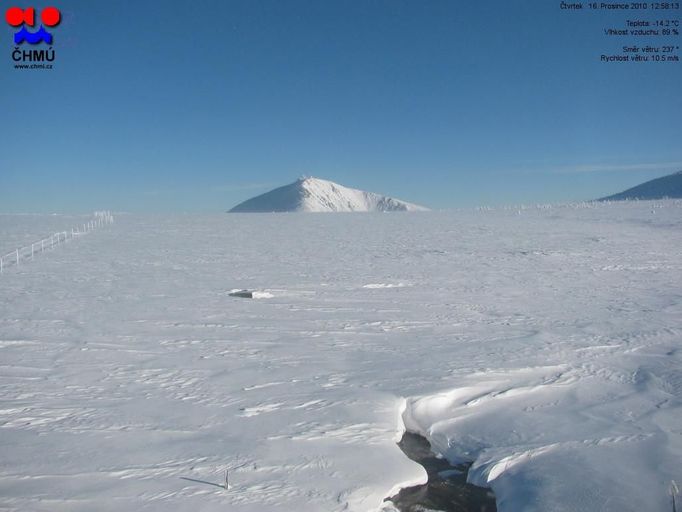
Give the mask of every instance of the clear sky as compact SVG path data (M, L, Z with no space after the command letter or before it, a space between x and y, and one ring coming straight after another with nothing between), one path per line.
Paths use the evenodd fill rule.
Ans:
M602 34L605 26L619 27L632 15L561 11L555 0L230 0L144 1L56 0L31 6L58 6L64 20L53 30L56 55L53 70L16 70L11 59L13 28L3 21L9 5L29 6L4 0L0 50L0 212L78 212L103 208L136 212L223 211L241 201L307 174L438 208L581 200L602 196L682 168L682 63L599 63L598 57L624 44Z

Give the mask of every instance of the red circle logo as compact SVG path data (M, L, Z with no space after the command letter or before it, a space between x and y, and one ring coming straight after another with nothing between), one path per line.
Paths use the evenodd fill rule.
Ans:
M61 18L60 11L56 8L51 6L44 8L41 12L41 19L44 25L49 27L56 26L60 22Z
M22 9L18 7L11 7L7 9L5 14L5 18L8 24L15 27L25 23L30 26L34 26L35 16L35 10L31 7L26 9Z

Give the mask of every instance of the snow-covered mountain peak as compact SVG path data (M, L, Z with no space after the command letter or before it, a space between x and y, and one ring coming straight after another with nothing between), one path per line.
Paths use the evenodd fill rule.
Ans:
M229 212L359 212L382 211L414 211L427 210L427 208L382 195L346 187L330 181L310 176L302 176L295 182L250 199L232 208Z

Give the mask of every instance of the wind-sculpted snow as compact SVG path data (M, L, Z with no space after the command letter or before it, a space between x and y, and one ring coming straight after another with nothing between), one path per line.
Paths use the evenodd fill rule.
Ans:
M468 479L493 488L501 511L671 510L667 490L671 480L680 480L682 408L682 202L664 201L518 210L359 216L118 216L116 224L26 265L7 269L0 286L0 508L11 510L90 511L138 510L211 511L377 511L399 487L426 481L423 468L405 457L395 444L403 427L421 433L447 458L474 462ZM38 236L48 217L34 216L16 223L11 216L1 216L0 241L10 231L13 240ZM229 295L236 289L262 293L260 301ZM230 490L222 489L225 469L229 469Z

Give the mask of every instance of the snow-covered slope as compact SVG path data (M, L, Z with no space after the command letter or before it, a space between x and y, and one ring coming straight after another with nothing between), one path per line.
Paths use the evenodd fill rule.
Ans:
M682 198L682 171L652 180L646 182L616 194L599 199L602 200L625 200L629 199L650 200L654 200L666 198Z
M428 209L423 207L392 198L373 193L345 187L330 181L309 177L299 179L293 183L273 190L245 201L232 208L229 212L360 212L383 211L422 211Z

